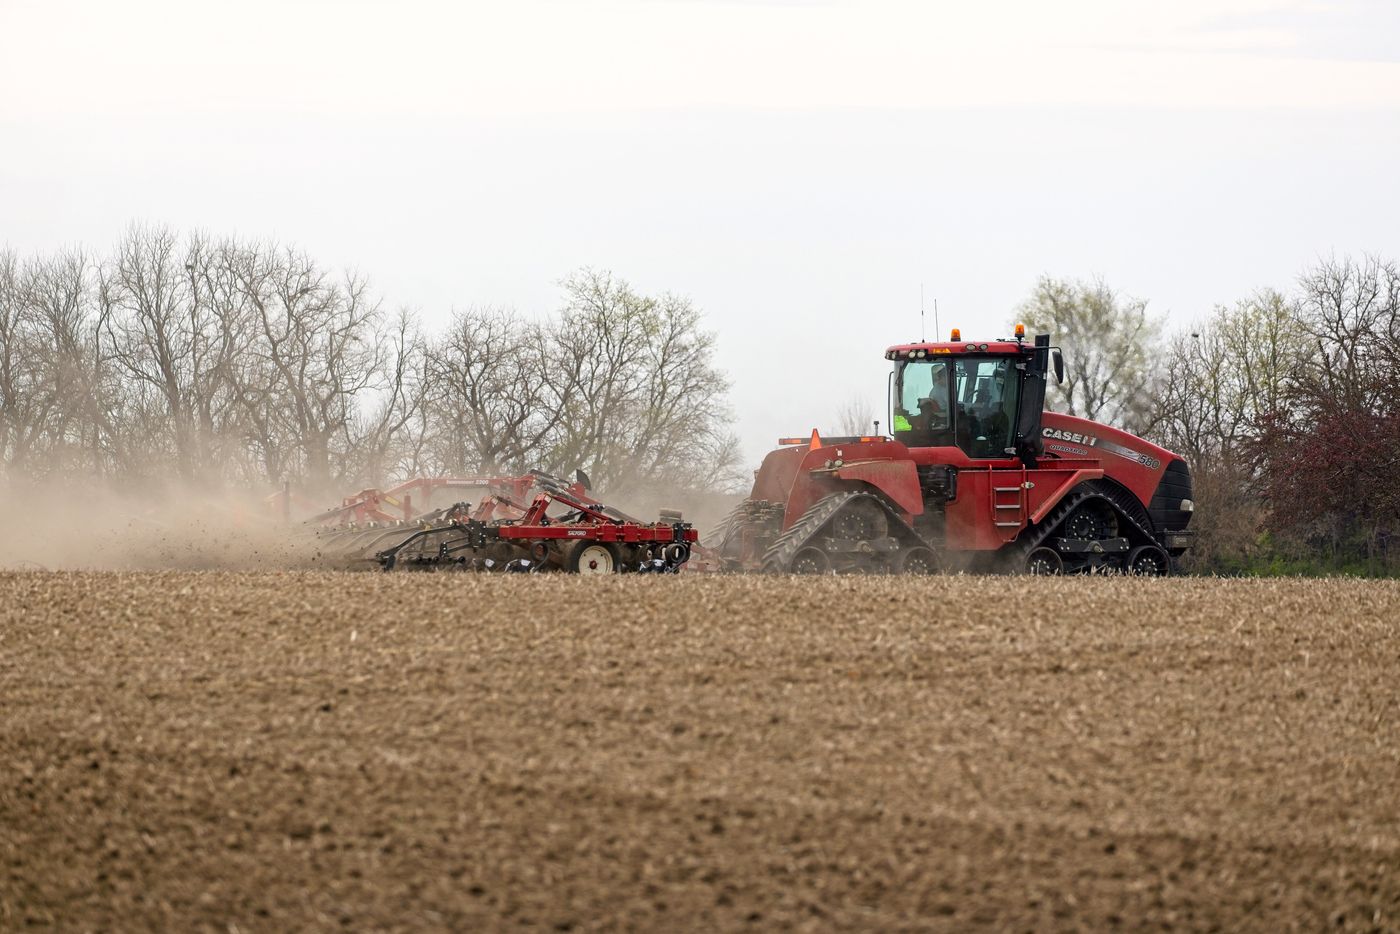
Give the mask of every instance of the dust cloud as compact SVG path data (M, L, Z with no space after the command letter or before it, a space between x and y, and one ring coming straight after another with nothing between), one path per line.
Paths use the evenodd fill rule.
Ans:
M680 489L659 484L630 485L625 492L613 494L603 491L590 491L590 494L606 505L613 507L643 522L657 522L661 509L681 511L682 519L699 531L703 543L709 534L743 498L743 494L711 491Z
M98 480L41 483L27 482L0 483L0 569L95 570L254 570L314 567L314 550L306 549L301 527L283 521L263 498L240 492L215 493L168 486L139 490L119 490Z

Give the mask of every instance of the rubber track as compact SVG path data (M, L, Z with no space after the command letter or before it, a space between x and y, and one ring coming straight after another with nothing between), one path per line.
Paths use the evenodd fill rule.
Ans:
M1155 535L1137 519L1115 501L1114 490L1106 491L1086 483L1077 494L1068 495L1054 510L1047 519L1042 521L1031 534L1019 540L1018 558L1014 570L1023 568L1028 555L1052 536L1075 509L1089 500L1098 499L1107 502L1117 515L1120 523L1127 522L1144 539L1160 546Z
M1123 518L1127 518L1145 538L1156 544L1161 544L1157 536L1150 531L1152 523L1146 508L1133 494L1117 484L1104 481L1091 481L1090 485L1109 499Z
M1100 495L1107 499L1119 514L1120 522L1125 519L1145 542L1160 546L1160 542L1150 527L1150 522L1143 507L1130 493L1115 485L1105 485L1097 488Z
M765 553L761 566L765 572L787 572L795 555L824 529L828 522L848 503L861 498L873 501L886 513L891 525L890 532L927 547L922 538L880 497L866 491L854 490L829 494L813 505L785 532L777 538Z

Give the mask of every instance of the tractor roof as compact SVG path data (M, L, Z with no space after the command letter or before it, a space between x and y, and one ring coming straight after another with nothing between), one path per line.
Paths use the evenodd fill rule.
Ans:
M920 342L894 345L886 349L885 358L892 360L898 359L928 357L959 354L991 354L1014 355L1030 352L1033 348L1032 344L1010 340L996 340L998 341Z

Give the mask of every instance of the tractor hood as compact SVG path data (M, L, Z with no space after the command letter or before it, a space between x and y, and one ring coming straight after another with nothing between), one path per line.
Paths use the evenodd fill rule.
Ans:
M1100 461L1105 475L1131 490L1144 504L1151 502L1169 465L1180 463L1184 467L1180 457L1171 451L1117 428L1078 417L1044 411L1041 432L1045 459L1094 459Z

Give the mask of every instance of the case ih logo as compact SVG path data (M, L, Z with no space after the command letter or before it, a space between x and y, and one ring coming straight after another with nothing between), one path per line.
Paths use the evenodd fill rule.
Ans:
M1043 437L1092 447L1099 441L1096 437L1047 427L1043 429Z

